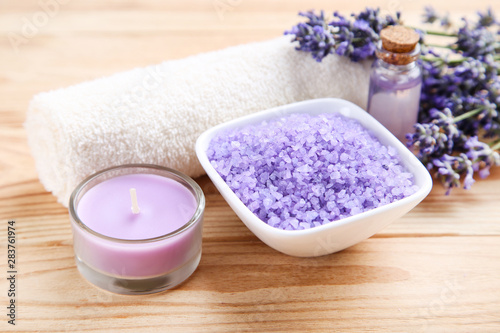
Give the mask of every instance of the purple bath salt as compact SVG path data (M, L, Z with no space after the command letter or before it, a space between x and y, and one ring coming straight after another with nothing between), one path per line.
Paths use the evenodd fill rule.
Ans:
M207 154L212 165L241 201L258 217L271 226L286 230L301 230L315 227L369 210L399 200L416 192L418 188L413 182L413 176L400 162L396 149L382 145L374 135L356 120L336 114L324 114L313 116L306 114L292 114L287 116L240 128L221 132L211 140Z

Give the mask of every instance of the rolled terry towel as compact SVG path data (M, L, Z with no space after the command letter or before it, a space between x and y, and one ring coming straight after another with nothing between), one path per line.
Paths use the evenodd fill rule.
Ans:
M353 63L347 58L334 55L325 58L322 63L318 63L307 53L296 51L288 35L269 41L247 44L136 69L72 86L35 95L30 104L25 125L29 143L40 179L45 188L53 193L63 205L67 206L71 192L84 178L97 171L113 166L131 163L151 163L176 169L192 177L201 176L204 172L196 157L194 149L197 137L208 128L237 117L285 104L314 98L331 97L344 98L365 108L369 78L369 63Z

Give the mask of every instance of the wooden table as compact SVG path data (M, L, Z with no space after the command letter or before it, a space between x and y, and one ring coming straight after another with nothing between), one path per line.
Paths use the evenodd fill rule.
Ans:
M1 227L0 331L54 332L58 331L175 332L295 331L500 332L500 169L496 167L486 181L479 180L470 191L455 190L447 197L440 185L435 185L430 195L411 212L371 238L342 252L318 258L296 258L279 253L259 241L239 220L205 176L197 180L205 191L207 202L203 242L203 256L199 268L187 282L175 290L148 296L124 296L107 293L92 286L82 278L75 267L68 213L39 182L22 125L30 98L37 93L123 70L247 42L265 40L279 35L298 21L296 12L313 8L346 13L362 10L365 5L379 6L386 11L402 10L409 24L417 24L425 2L419 0L367 1L294 1L236 0L178 1L26 0L3 0L0 11L0 218ZM15 219L17 242L16 326L8 325L7 222ZM446 0L435 4L438 9L451 11L453 19L487 7L491 1ZM15 49L8 38L10 33L24 33L29 36ZM29 31L27 21L37 25ZM40 2L53 4L44 9ZM496 12L500 14L498 3L494 1Z

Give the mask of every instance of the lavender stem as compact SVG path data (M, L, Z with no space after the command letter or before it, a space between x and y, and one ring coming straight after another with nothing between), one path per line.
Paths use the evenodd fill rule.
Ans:
M463 120L473 116L484 110L484 108L477 108L460 115L461 116L458 116L454 117L454 123L457 123Z

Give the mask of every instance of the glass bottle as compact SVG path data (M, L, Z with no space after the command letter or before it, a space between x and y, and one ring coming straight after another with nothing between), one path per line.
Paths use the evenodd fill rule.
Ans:
M411 41L404 46L404 39L409 31L404 31L403 35L399 34L399 39L392 40L388 37L383 35L384 29L381 33L381 39L377 46L376 54L377 58L373 64L370 76L370 81L368 103L368 112L404 143L406 134L414 131L413 127L417 120L418 115L422 80L422 71L420 66L416 61L420 54L420 47L414 35L410 36ZM399 26L392 26L393 30L400 28L410 30ZM413 33L418 36L412 29L409 33ZM393 33L390 37L394 37Z

